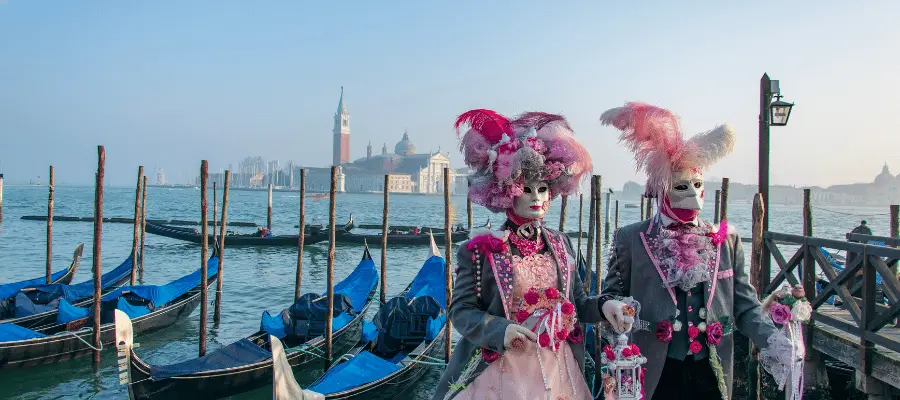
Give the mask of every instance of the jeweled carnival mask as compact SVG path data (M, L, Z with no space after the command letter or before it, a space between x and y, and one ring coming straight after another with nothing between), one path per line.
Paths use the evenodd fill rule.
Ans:
M549 184L544 181L529 181L524 186L524 194L515 198L514 211L519 217L531 219L542 219L546 212L550 197Z

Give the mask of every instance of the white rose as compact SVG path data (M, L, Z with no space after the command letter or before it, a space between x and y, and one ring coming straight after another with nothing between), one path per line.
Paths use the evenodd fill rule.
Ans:
M707 324L705 322L701 322L698 326L698 328L700 331L705 333L707 328Z
M704 319L706 319L707 315L707 312L705 308L700 308L698 314L699 314L699 318Z
M673 325L674 332L675 331L681 331L682 325L682 323L678 320L676 320Z
M797 301L793 306L791 311L792 313L792 318L794 321L803 322L807 321L811 316L811 312L812 310L809 302L803 301Z

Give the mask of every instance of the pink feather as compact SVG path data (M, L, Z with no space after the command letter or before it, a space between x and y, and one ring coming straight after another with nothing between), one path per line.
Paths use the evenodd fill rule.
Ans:
M513 136L513 131L508 118L492 110L484 109L474 109L461 114L457 119L455 123L455 127L458 136L459 132L459 127L463 124L467 124L474 130L480 133L489 143L494 144L499 143L504 133L511 137Z

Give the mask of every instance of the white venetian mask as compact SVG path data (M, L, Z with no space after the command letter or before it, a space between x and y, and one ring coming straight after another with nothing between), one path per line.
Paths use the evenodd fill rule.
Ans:
M524 194L515 198L514 211L520 217L531 219L542 219L546 212L546 208L549 202L550 196L549 186L547 182L543 181L528 181L524 186Z
M682 170L674 172L672 186L669 194L670 202L670 206L677 209L700 210L703 208L704 188L704 181L702 172L695 170Z

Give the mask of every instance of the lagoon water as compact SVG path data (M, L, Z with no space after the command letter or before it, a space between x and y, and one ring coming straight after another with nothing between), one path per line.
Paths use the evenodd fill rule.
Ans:
M262 311L279 312L291 303L297 254L296 249L272 247L228 249L226 242L222 323L214 328L210 317L208 352L222 347L257 331ZM100 368L93 367L89 356L52 365L0 372L0 399L56 399L65 398L126 399L127 391L117 380L115 351L104 349ZM2 220L0 226L0 283L43 276L45 262L45 222L20 220L22 215L46 215L47 187L5 187ZM189 273L201 266L200 245L148 234L146 240L144 284L163 284ZM154 364L169 364L196 357L198 347L199 307L190 317L160 331L136 336L141 357ZM839 239L865 218L876 235L888 235L888 207L830 207L813 209L815 236ZM70 263L72 251L79 242L85 244L82 262L74 282L91 280L92 223L54 221L53 256L54 271ZM148 190L148 219L200 220L200 191L195 189L152 188ZM438 196L410 195L392 195L390 205L390 224L443 227L443 198ZM427 256L428 247L392 246L387 250L388 294L397 293L412 279ZM337 199L337 224L345 223L351 214L357 224L381 224L382 196L378 194L340 194ZM267 193L263 191L231 191L229 201L228 219L265 225ZM107 223L103 227L102 263L106 272L130 255L132 243L132 225ZM94 187L56 187L55 215L90 217L93 213ZM324 292L327 260L327 242L305 247L303 291ZM299 220L299 194L294 192L275 192L273 230L275 234L296 233ZM802 234L801 205L776 205L770 209L770 230L795 234ZM133 217L134 188L108 188L105 192L104 217ZM336 247L335 279L340 280L354 268L362 254L362 245L340 245ZM730 222L746 237L750 232L750 203L729 203ZM307 223L327 224L328 198L307 200ZM437 367L407 392L414 399L428 399L441 370ZM620 225L638 222L640 213L637 208L625 208L625 203L638 203L636 199L620 199ZM503 217L474 205L475 226L480 226L490 216L495 227L503 222ZM453 196L455 223L466 223L465 196ZM567 230L578 230L578 200L569 199ZM271 399L271 385L233 398L238 399ZM560 201L556 200L546 220L550 226L558 226ZM380 259L380 243L372 243L371 253L377 264ZM710 200L701 217L711 220L713 206ZM253 228L231 228L237 231L249 231Z

